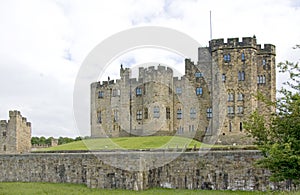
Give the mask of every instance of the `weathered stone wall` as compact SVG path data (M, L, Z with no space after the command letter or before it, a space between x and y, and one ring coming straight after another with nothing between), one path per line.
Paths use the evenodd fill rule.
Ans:
M168 163L164 162L171 156L180 154L176 152L101 152L93 154L91 153L58 153L28 154L14 155L4 154L0 155L0 181L46 182L86 184L88 187L113 189L115 188L140 190L155 187L194 189L253 190L282 189L285 187L270 182L268 171L254 167L252 162L261 157L260 152L248 150L249 151L213 151L187 152L183 153L176 159ZM153 166L161 163L161 166ZM112 166L116 162L116 167ZM136 166L140 166L138 170ZM123 165L125 169L121 168Z

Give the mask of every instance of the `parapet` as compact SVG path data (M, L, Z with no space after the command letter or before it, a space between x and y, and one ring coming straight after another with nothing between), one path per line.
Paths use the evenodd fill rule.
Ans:
M20 112L20 111L15 110L13 111L9 111L9 117L12 118L10 117L15 117L19 116L22 117L21 113Z
M211 51L215 51L217 49L229 48L240 47L251 47L256 49L257 46L256 39L255 37L243 37L241 42L240 43L239 38L228 38L226 43L225 44L224 39L214 39L209 42L209 43L211 50Z
M0 126L6 126L8 124L6 120L0 120Z
M257 46L257 48L258 52L262 54L272 54L276 55L276 49L275 45L269 44L264 44L264 48L263 49L259 43Z
M20 112L20 111L15 110L13 111L9 111L9 117L10 119L18 117L21 118L23 125L24 123L27 127L31 127L31 123L29 122L27 122L27 118L23 117L22 116Z
M99 82L101 81L91 83L91 88L101 88L106 87L110 85L114 85L115 84L115 80L109 80L110 81L105 81ZM117 80L116 80L117 82L121 82Z

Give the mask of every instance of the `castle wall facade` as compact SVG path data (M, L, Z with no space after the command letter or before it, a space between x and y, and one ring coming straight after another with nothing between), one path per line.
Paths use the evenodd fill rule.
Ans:
M230 38L225 43L223 39L210 40L208 47L198 47L198 62L194 63L189 59L185 59L185 74L180 78L174 77L172 68L159 65L157 67L151 66L147 68L141 67L137 78L132 78L131 69L120 67L120 79L115 81L111 80L100 82L91 83L91 137L113 137L133 135L137 136L156 135L181 135L212 143L216 141L223 144L242 143L251 143L249 139L245 138L244 123L247 118L254 110L258 109L260 113L267 115L274 109L257 100L256 93L262 93L268 100L275 101L276 95L275 45L265 44L263 49L256 41L256 37L244 37L240 42L238 38Z
M9 111L9 121L3 120L0 121L0 153L19 153L30 152L31 148L31 123L26 121L28 120L24 117L22 117L21 113L18 111Z
M125 152L110 152L88 153L59 153L23 154L19 155L9 154L0 154L0 182L37 182L70 183L85 184L91 188L119 189L140 190L156 187L160 187L182 189L203 189L226 190L273 190L286 189L287 185L269 182L269 172L263 169L253 166L253 162L262 156L260 152L248 150L249 151L211 151L206 154L206 151L188 152L183 153L176 159L168 163L163 162L176 152L138 152L132 151L130 155ZM128 170L121 169L113 166L108 162L117 162L122 163L124 167L128 167ZM133 171L129 169L133 164L139 164L141 167L140 171ZM151 159L154 163L143 164L143 158ZM146 167L157 163L157 161L162 162L162 166L156 167ZM131 157L136 154L136 158Z

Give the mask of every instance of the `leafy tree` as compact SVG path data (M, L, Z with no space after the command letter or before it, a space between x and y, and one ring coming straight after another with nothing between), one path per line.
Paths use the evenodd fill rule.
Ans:
M31 144L34 145L38 145L39 143L39 137L32 137L31 140Z
M78 136L79 137L76 137L74 141L78 141L82 140L82 137Z
M58 141L58 145L69 143L74 141L74 139L66 137L59 137Z
M245 127L249 134L255 139L255 143L262 152L263 158L257 161L257 164L262 167L269 169L272 174L270 179L273 181L287 181L291 190L293 185L300 182L300 71L299 62L295 63L287 61L286 62L277 64L280 69L280 72L290 75L288 81L284 83L284 88L279 90L280 98L278 98L276 102L268 102L258 95L258 99L270 105L271 104L276 105L277 111L270 116L272 117L263 116L256 111L251 116ZM294 47L300 49L300 45Z

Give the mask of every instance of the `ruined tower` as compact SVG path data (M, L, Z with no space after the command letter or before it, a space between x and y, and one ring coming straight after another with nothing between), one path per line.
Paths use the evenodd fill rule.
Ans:
M19 153L30 152L31 148L31 123L26 121L28 120L27 119L21 115L20 111L9 111L9 121L3 120L0 121L0 153Z

